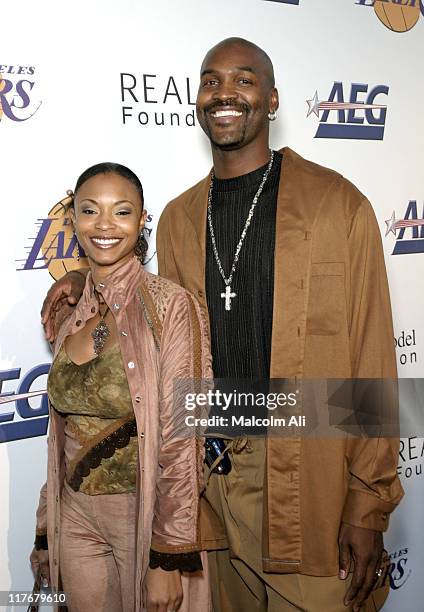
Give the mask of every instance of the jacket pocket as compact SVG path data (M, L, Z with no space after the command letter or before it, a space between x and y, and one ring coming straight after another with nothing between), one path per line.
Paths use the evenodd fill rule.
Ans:
M312 263L311 268L310 288L309 292L307 316L306 333L312 335L334 335L339 333L342 325L345 301L344 280L344 275L345 271L343 262L322 262L318 263Z

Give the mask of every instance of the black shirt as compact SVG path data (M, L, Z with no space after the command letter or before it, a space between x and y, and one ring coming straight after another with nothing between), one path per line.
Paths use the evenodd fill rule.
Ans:
M257 205L241 249L239 260L230 286L236 297L231 300L231 310L225 310L225 300L220 296L226 288L213 253L209 225L207 229L206 290L211 329L211 346L215 378L269 378L273 306L275 225L278 190L282 157L280 153L274 151L274 160L272 168ZM251 206L268 164L252 172L232 179L214 179L212 199L212 220L218 252L225 275L229 275L237 246Z

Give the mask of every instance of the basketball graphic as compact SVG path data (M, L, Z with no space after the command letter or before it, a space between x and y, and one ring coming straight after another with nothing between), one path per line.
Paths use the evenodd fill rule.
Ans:
M52 220L48 231L43 241L41 248L42 253L45 259L50 275L56 280L60 278L70 271L80 268L86 268L89 266L88 261L78 244L73 230L68 211L68 208L72 200L71 197L67 196L53 207L48 214L48 218ZM78 259L79 251L82 256Z
M413 28L416 24L420 16L420 7L419 2L415 0L411 0L408 5L403 5L385 0L376 0L374 6L374 11L381 22L389 29L396 32L406 32Z

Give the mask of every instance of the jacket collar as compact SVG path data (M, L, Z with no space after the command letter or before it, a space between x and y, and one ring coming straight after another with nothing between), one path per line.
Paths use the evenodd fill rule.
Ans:
M206 233L207 211L207 203L212 171L212 168L209 173L198 185L198 189L193 191L191 199L185 203L186 212L194 227L200 247L203 261L206 257Z
M133 297L134 293L144 278L146 274L139 260L135 257L118 268L103 281L94 286L91 270L87 276L84 290L76 309L75 315L85 324L85 321L93 316L93 306L97 308L97 299L95 295L94 290L101 295L111 310L118 310L126 307L128 303Z
M207 174L207 176L197 184L197 188L193 189L192 196L185 204L186 213L194 227L199 243L203 262L206 258L206 234L207 212L207 202L212 170ZM284 146L279 152L283 155L282 170L282 176L284 172L284 165L296 155L290 148ZM279 192L278 196L279 200L284 196L282 182L280 179Z
M96 291L102 295L106 303L115 316L124 310L133 297L135 292L140 285L145 280L147 275L138 259L134 257L129 261L116 270L103 281L96 286ZM97 299L94 292L95 287L93 281L91 271L89 271L87 275L83 293L75 309L67 320L61 326L54 347L54 354L56 355L60 348L66 336L71 335L79 331L86 323L90 319L96 315L99 307Z

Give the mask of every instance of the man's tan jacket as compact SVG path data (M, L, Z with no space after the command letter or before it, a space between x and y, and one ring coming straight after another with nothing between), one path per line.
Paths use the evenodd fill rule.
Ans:
M396 378L396 367L390 301L380 234L371 205L353 185L337 173L306 160L288 148L284 148L276 217L274 292L271 361L271 378ZM360 438L346 435L337 439L268 437L263 516L263 570L271 572L297 572L318 576L338 574L338 535L341 522L382 531L387 529L389 515L402 498L402 488L396 474L399 440L395 438ZM159 274L183 286L198 298L206 315L205 272L208 176L167 205L159 222L157 238ZM205 526L204 543L209 548L225 548L225 534L209 511L203 518Z

